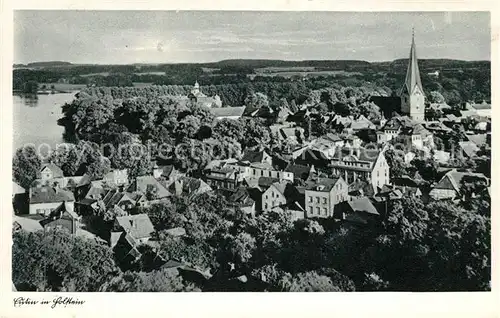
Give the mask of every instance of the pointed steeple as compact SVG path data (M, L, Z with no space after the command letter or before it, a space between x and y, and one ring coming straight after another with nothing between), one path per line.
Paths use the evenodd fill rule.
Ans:
M418 65L418 61L416 53L416 49L414 37L414 28L412 31L412 40L409 59L408 64L407 72L405 82L402 90L406 89L407 93L412 95L417 86L423 94L423 89L422 87Z

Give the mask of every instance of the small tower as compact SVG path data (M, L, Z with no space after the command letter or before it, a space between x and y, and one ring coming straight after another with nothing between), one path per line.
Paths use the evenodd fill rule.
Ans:
M415 43L414 38L414 31L412 34L412 40L408 65L406 77L405 81L399 95L401 99L401 110L402 114L407 115L412 119L418 121L424 121L425 105L425 98L421 82Z
M196 81L194 85L194 87L192 91L190 92L196 96L200 93L200 87L198 82Z

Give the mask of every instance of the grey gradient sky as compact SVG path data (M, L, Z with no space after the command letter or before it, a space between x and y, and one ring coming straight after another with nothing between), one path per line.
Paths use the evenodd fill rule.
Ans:
M385 61L408 57L412 30L414 26L418 58L447 58L467 60L490 60L490 15L486 12L327 12L286 12L172 11L15 11L14 16L14 63L23 63L58 60L79 63L93 63L104 64L206 62L240 58L297 60L314 59L351 59L371 61Z

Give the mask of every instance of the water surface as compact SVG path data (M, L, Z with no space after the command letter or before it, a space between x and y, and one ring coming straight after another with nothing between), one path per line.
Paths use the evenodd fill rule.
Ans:
M62 117L62 105L73 100L76 92L66 93L44 95L30 96L13 95L13 153L18 148L30 143L35 145L38 149L39 145L46 144L54 148L56 144L64 142L62 137L64 128L57 125L57 120Z

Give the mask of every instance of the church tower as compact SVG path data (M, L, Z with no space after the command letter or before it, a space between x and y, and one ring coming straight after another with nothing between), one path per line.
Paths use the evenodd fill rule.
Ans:
M404 84L400 92L401 104L401 110L402 114L407 115L412 119L418 121L424 121L425 105L425 98L421 82L414 38L414 34L413 32L409 59L406 77Z

